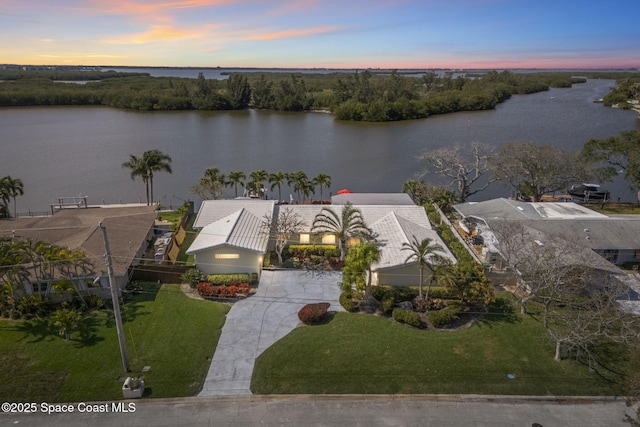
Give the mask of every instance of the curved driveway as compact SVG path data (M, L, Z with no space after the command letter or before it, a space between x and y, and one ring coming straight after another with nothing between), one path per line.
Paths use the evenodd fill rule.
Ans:
M293 330L300 323L296 313L306 304L317 302L330 302L330 311L344 311L339 303L341 273L320 271L308 271L290 270L268 271L262 272L257 292L252 296L235 303L228 313L211 365L200 396L251 395L250 386L255 359L267 348Z

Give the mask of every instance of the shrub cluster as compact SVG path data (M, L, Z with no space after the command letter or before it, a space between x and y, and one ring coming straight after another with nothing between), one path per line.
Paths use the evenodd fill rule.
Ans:
M315 303L306 305L299 311L298 316L301 322L307 325L314 325L319 324L325 321L328 309L331 304L324 302L320 303Z
M236 298L239 294L248 295L250 291L250 285L247 283L241 283L237 285L231 285L227 286L221 285L217 286L207 282L202 282L195 286L200 296L204 298Z
M421 327L421 322L420 318L418 314L412 310L407 310L398 308L394 308L392 314L393 319L399 322L407 324L416 327Z
M430 323L433 327L439 328L447 325L457 319L461 309L460 305L450 305L440 310L430 311L427 316Z
M350 292L346 291L348 292L342 292L339 298L339 301L342 307L348 312L353 312L357 311L357 307L353 301L353 296Z
M187 283L193 288L200 282L206 281L207 277L204 273L196 268L192 268L184 273L181 277L182 283Z
M288 248L288 252L290 256L300 258L308 258L312 256L326 257L327 258L340 256L340 250L336 246L330 245L290 245Z
M237 273L235 274L212 274L207 277L207 281L214 285L222 285L226 286L233 285L238 285L242 283L249 283L250 277L248 273Z

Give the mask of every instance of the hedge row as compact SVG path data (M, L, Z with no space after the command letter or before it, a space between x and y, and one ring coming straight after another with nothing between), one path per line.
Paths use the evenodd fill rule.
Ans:
M462 307L458 305L448 305L448 306L440 310L429 311L427 315L429 321L432 326L438 328L450 324L453 320L457 319Z
M249 273L237 273L235 274L213 274L207 276L207 281L215 285L222 285L226 286L231 285L238 285L241 283L249 283L250 279Z
M289 255L294 257L301 258L308 258L312 256L317 256L329 258L332 257L340 257L340 249L333 245L290 245L288 248Z
M395 308L392 313L393 319L399 322L407 324L416 327L421 327L421 322L420 318L418 314L412 310L408 310L397 308Z

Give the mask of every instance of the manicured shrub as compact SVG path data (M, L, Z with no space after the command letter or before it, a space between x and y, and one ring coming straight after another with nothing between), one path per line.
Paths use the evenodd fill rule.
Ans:
M446 299L449 298L448 288L441 286L432 286L430 290L429 291L429 298L432 299L438 298L442 299Z
M237 273L235 274L212 274L207 277L207 281L215 285L227 285L243 283L249 283L250 279L250 275L247 273Z
M458 318L461 308L457 305L450 305L440 310L436 310L428 312L428 320L432 326L438 328L443 327L449 324Z
M356 305L353 301L353 295L349 292L342 292L339 298L339 301L342 307L348 312L353 312L357 311L357 309Z
M206 280L206 275L201 271L196 268L192 268L184 273L181 277L182 283L187 283L193 288L199 283Z
M213 296L214 292L214 288L212 284L207 282L201 282L196 285L196 290L198 291L199 295L205 298Z
M422 323L418 314L412 310L406 310L398 308L395 308L392 313L393 319L399 322L407 324L415 327L419 327Z
M372 286L371 289L371 295L376 299L379 301L383 301L382 300L387 293L390 292L390 288L386 286Z
M308 258L312 256L327 257L325 258L334 257L340 257L340 249L333 245L290 245L288 248L289 255L294 257L301 258Z
M26 319L31 319L39 317L43 315L44 311L43 300L39 294L29 294L20 299L18 305L18 310L22 315Z
M301 322L307 325L314 325L319 324L325 321L328 309L331 304L324 302L320 303L315 303L306 305L299 311L298 316Z
M389 293L384 296L380 302L380 309L383 313L387 314L391 313L395 306L395 301L392 294L390 293Z

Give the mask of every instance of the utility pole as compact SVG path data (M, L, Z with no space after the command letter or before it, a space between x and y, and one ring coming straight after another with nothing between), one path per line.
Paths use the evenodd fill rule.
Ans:
M123 328L118 295L118 290L115 282L112 265L111 254L106 229L100 221L98 225L101 230L102 230L106 252L105 256L107 267L111 296L114 312L116 326L122 360L123 366L125 372L131 372L131 368L129 364L125 339L124 329Z

